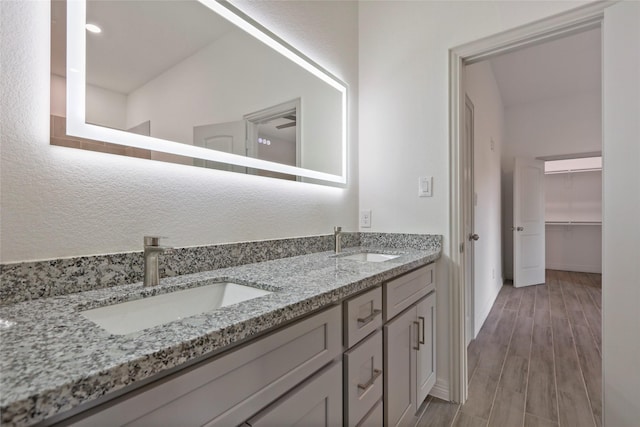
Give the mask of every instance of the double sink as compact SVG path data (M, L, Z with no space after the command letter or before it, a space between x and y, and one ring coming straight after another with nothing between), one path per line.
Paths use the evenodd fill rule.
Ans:
M111 334L118 335L125 335L185 318L212 311L228 306L269 295L273 292L255 287L228 281L222 281L214 283L208 280L189 284L192 288L142 298L134 300L81 311L81 315L104 329ZM360 252L352 254L335 256L339 259L376 263L388 261L399 257L401 255L370 252Z

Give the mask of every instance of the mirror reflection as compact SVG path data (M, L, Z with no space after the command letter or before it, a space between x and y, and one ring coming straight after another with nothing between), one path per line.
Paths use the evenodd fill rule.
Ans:
M343 117L343 93L219 15L198 1L183 0L179 1L132 1L92 0L86 2L86 72L85 123L150 137L340 176L344 176ZM52 4L52 143L239 172L295 179L295 175L237 165L232 161L221 162L180 156L170 153L112 144L65 135L66 35L66 2L55 0Z

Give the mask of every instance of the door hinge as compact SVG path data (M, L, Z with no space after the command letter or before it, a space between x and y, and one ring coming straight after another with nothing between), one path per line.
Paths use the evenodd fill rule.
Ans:
M460 253L463 253L464 251L464 243L460 243L459 249Z

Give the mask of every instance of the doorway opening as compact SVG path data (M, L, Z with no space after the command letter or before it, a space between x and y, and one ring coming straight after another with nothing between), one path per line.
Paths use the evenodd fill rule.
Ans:
M471 391L481 388L494 397L489 423L499 425L507 422L499 415L504 404L500 391L516 382L524 392L512 406L522 408L521 416L535 416L558 423L572 410L562 401L541 402L544 396L556 396L570 387L554 374L566 359L546 358L540 355L574 350L574 344L566 345L558 337L568 335L595 364L600 360L601 324L599 307L587 288L593 286L589 276L577 276L572 273L601 272L601 233L596 221L601 221L601 174L592 167L579 164L589 161L564 159L567 153L601 151L601 61L600 28L594 28L465 66L465 94L474 101L472 137L465 137L465 143L472 144L470 165L473 195L467 199L473 215L467 253L471 261L467 308L474 316L467 329L467 377ZM601 420L601 375L571 353L572 366L561 369L572 378L572 392L587 425L592 418ZM532 342L534 329L555 332L548 343ZM526 361L528 365L517 380L509 368ZM465 105L465 134L469 133L469 108ZM583 338L573 334L578 327L583 327ZM462 408L478 416L471 404ZM485 378L493 376L499 379L493 384ZM563 158L545 162L539 158ZM487 363L487 357L499 363ZM539 387L538 382L547 384L546 388Z
M302 160L301 137L301 99L297 98L291 101L276 105L244 116L246 127L246 146L247 156L292 166L301 167ZM282 179L297 180L297 176L275 172L260 170L250 170L251 173L263 176L277 177Z
M497 224L492 222L491 239L476 232L477 220L484 207L496 208L496 203L488 203L483 194L486 188L475 180L471 188L465 178L468 168L465 162L465 115L467 88L466 67L490 59L496 59L502 54L516 52L548 42L600 30L604 5L591 5L558 17L465 45L451 51L451 227L451 306L452 321L450 393L450 400L463 403L467 400L469 375L466 348L470 338L477 334L507 274L507 260L503 260L502 253L508 253L507 242L502 240L502 235L513 235L512 226L519 227L504 220L502 206L504 176L501 172L504 155L494 153L504 147L505 135L479 137L476 126L473 154L478 171L480 163L483 167L497 160L497 181L495 175L496 168L489 180L490 186L498 186L498 213L493 212L491 218L498 217ZM494 240L493 256L499 260L495 263L479 268L469 247L472 243L474 234L479 234L479 241ZM480 309L474 302L482 294L472 281L480 274L491 283L493 295L489 292L484 295L489 304ZM532 158L554 155L573 154L591 150L583 144L579 150L564 147L562 152L528 152L523 157L511 152L514 166L516 157ZM470 210L469 204L476 210L473 234L469 232L464 214ZM474 121L485 123L481 116L477 97L468 94L474 105ZM544 198L538 198L544 208L539 216L542 221L542 235L546 234ZM542 265L545 261L544 237L542 243ZM544 181L544 166L538 173ZM473 322L469 321L469 312L473 312ZM476 248L475 254L487 253ZM487 151L479 151L479 143ZM543 266L541 282L545 282ZM601 140L601 131L596 136ZM472 191L469 197L469 187Z

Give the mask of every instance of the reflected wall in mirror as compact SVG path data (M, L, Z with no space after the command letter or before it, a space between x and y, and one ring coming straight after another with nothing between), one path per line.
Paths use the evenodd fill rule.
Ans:
M335 183L346 183L346 89L345 85L227 3L205 0L122 0L52 0L51 106L51 143L55 144L252 174ZM85 24L97 25L101 32L91 32Z

